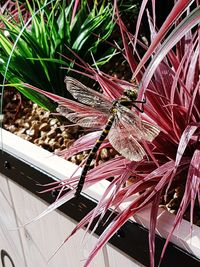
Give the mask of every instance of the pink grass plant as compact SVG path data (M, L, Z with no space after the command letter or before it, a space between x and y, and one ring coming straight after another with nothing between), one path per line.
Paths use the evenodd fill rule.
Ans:
M144 108L145 112L141 115L143 119L149 121L160 128L160 133L151 144L143 143L149 157L139 162L131 162L120 156L95 167L88 172L84 186L85 188L102 180L114 177L94 210L81 220L71 234L64 241L62 245L77 231L87 224L89 228L94 218L100 215L99 221L103 218L107 210L111 208L115 211L119 206L132 196L136 196L114 219L99 237L84 266L88 266L96 254L119 229L123 224L138 212L148 205L150 209L150 224L149 239L150 265L154 267L155 239L155 232L158 209L162 198L176 183L184 185L184 191L182 199L174 220L174 224L167 238L161 257L160 263L162 259L169 241L175 229L180 224L186 210L190 207L190 219L192 227L194 206L200 203L200 83L199 75L200 71L200 30L199 26L200 20L200 7L197 1L177 1L173 9L159 31L155 30L155 15L152 22L149 15L149 24L151 32L151 45L141 59L137 51L138 40L128 32L116 10L117 21L121 31L124 56L128 62L133 74L133 79L136 79L140 89L138 97L141 101L145 95L147 101ZM127 82L112 78L100 71L96 71L83 62L81 62L83 68L88 72L90 77L98 81L104 93L112 100L119 97L123 92L123 85L128 85ZM64 192L66 185L73 189L69 192L58 196L56 202L40 215L37 219L63 204L74 192L80 176L75 175L68 180L51 184L44 192L49 191L53 188L60 189ZM100 130L87 134L76 141L67 152L63 151L62 155L67 158L81 151L91 149L100 134ZM44 93L58 103L64 103L68 106L72 105L77 112L96 112L92 107L88 107L70 100L61 98L46 92ZM147 1L143 1L136 32L139 31L140 19ZM125 187L123 186L130 177L135 177L133 183ZM108 140L101 147L110 147ZM190 10L191 2L195 6ZM171 28L172 23L175 27ZM170 28L173 29L168 33Z

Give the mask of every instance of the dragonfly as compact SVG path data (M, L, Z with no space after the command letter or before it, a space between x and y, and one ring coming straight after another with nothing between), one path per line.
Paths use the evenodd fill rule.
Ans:
M145 157L146 153L143 147L139 142L143 140L151 142L158 135L160 131L157 126L155 126L146 121L142 120L135 112L131 111L132 107L143 113L144 109L140 109L137 105L137 103L145 103L145 100L139 101L137 99L138 94L136 88L132 87L124 90L123 94L119 99L112 101L102 94L84 85L80 82L72 77L66 76L65 78L66 88L79 103L79 113L75 107L73 110L73 105L68 106L64 103L60 102L57 109L58 113L66 117L71 122L83 127L95 128L100 127L102 131L99 138L96 141L93 147L90 151L83 168L75 193L75 197L79 197L82 191L87 173L90 168L91 163L104 140L108 137L110 143L117 152L126 158L131 161L140 161Z

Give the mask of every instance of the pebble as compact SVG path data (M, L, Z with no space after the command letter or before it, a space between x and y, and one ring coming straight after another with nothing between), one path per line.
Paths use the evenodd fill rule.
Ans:
M17 129L15 125L10 125L6 128L12 133L14 133L16 130Z
M19 128L18 134L20 135L25 133L26 129L27 128L21 128L20 130Z
M40 137L43 141L46 137L47 132L45 131L40 131Z
M28 122L24 122L23 125L25 129L26 129L30 128L30 124Z
M43 140L39 138L38 138L33 141L34 143L34 144L40 145L38 146L42 146L43 142Z
M29 128L31 129L26 130L26 134L32 137L37 137L38 135L38 130L33 128Z
M51 138L55 137L56 136L56 132L55 129L51 129L47 134L48 137Z
M58 122L58 120L53 118L53 120L52 118L49 122L51 127L52 126L53 126L57 124Z
M42 123L39 127L39 131L42 131L44 134L45 131L49 131L50 129L50 125L47 123L46 122Z
M74 154L70 159L71 162L76 164L76 156Z
M50 137L46 137L45 141L44 139L44 144L49 144L49 141L52 139Z
M84 160L84 155L82 154L78 154L76 157L79 162L82 162L80 161Z

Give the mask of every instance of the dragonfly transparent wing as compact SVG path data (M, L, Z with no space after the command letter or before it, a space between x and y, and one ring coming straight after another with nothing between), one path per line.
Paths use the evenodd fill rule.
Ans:
M108 135L108 138L112 146L123 156L128 159L132 161L139 161L143 159L143 158L146 154L145 150L143 148L129 130L129 126L128 124L126 129L117 116L116 116L111 129Z
M129 109L119 104L118 107L118 117L123 125L124 125L125 130L128 126L129 131L133 137L134 136L137 140L141 140L142 139L150 142L154 140L155 137L159 134L160 130L155 126L143 120L132 111Z
M106 97L99 93L87 87L81 83L77 80L71 77L66 76L65 79L66 87L68 91L72 94L75 99L84 104L86 104L95 108L99 110L104 112L109 113L110 109L112 108L112 104Z
M108 117L104 113L94 110L89 109L86 106L84 110L83 107L81 111L82 112L78 111L77 112L69 108L68 106L64 105L59 105L57 109L57 110L60 114L64 116L70 121L81 126L82 127L87 127L92 128L97 127L101 128L106 124Z

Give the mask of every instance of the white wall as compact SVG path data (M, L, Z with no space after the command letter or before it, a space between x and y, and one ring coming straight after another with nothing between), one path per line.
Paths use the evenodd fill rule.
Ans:
M32 223L24 228L17 230L17 226L22 225L43 211L48 205L4 176L0 175L0 246L1 253L6 251L14 263L14 266L8 256L4 257L6 267L42 267L46 266L53 267L80 267L84 265L84 261L87 257L89 252L94 245L97 237L95 236L88 236L85 241L82 241L84 230L79 231L67 244L63 246L60 250L47 265L48 260L54 251L71 231L75 227L76 223L66 216L59 212L53 212L36 222ZM106 245L97 255L90 266L95 267L108 267L123 266L130 267L141 266L117 250L112 246ZM0 266L4 266L3 265L0 261Z

